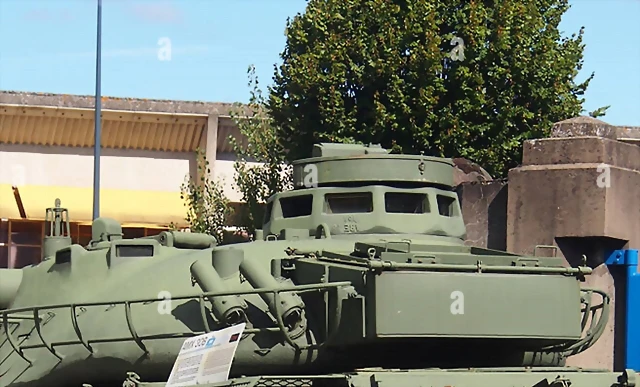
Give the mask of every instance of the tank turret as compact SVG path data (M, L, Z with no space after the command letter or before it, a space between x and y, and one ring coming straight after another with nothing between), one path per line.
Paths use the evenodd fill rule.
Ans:
M283 237L295 235L299 238L314 238L318 232L327 232L336 237L360 237L364 235L374 235L405 234L409 237L427 239L459 244L464 242L466 231L457 195L453 188L453 176L454 166L452 160L425 156L390 154L380 146L343 144L318 144L313 149L313 157L293 162L294 190L276 194L267 201L265 221L263 227L263 238Z
M59 250L71 246L72 242L71 238L68 209L62 208L60 199L56 199L54 207L46 209L45 222L45 235L43 239L42 254L43 260L53 256Z
M268 200L264 226L253 242L218 246L213 235L167 231L151 237L124 239L120 223L104 217L94 220L90 245L62 247L40 264L15 271L0 271L0 303L6 340L0 342L0 387L62 387L86 384L109 387L120 385L128 372L134 372L124 386L164 386L186 338L245 323L233 361L231 377L248 376L233 385L371 386L376 385L431 386L559 386L566 381L585 387L612 386L623 377L610 373L570 373L564 366L566 358L590 348L605 330L609 314L609 296L600 290L581 288L580 283L593 271L587 266L567 267L562 258L521 255L469 246L464 243L465 228L457 196L453 189L453 162L448 159L424 156L391 154L380 146L318 144L310 158L294 162L294 190L276 193ZM180 375L198 372L199 363L184 362ZM263 384L263 375L288 380ZM317 375L296 378L276 375ZM597 374L599 384L588 382ZM206 363L220 358L210 355Z

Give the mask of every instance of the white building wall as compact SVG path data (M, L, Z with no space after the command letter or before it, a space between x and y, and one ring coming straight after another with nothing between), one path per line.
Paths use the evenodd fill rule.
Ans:
M0 183L21 186L55 186L89 188L93 186L93 149L79 148L0 144ZM196 177L196 153L177 153L150 151L103 149L101 156L101 189L152 191L179 193L181 185L189 173ZM231 202L241 202L242 196L236 187L234 163L237 156L233 153L218 153L212 168L213 178L223 183L225 195ZM258 165L259 163L250 162L249 165Z
M237 159L236 155L234 153L226 152L221 152L216 154L216 159L214 167L212 171L213 178L223 183L226 197L233 202L242 202L242 195L237 188L235 181L235 177L236 173L234 168L234 164ZM248 165L253 166L258 165L261 163L248 162Z
M40 186L59 186L84 188L93 186L93 149L79 148L0 144L0 184ZM103 149L101 157L101 189L134 190L173 192L178 193L186 175L195 172L195 154L129 150Z

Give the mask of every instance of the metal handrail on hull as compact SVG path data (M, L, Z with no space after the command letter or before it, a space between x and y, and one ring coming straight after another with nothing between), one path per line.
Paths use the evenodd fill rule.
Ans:
M205 332L179 333L168 333L140 336L133 323L131 308L131 304L149 303L165 301L161 298L149 298L68 304L57 304L9 309L1 311L5 336L13 349L19 356L31 365L32 361L24 354L25 349L46 348L61 361L63 357L54 350L57 346L82 344L90 353L94 352L90 344L101 343L134 341L148 355L148 351L142 340L158 339L187 338L210 332L204 298L235 295L249 295L271 293L277 298L280 293L289 292L303 293L318 291L323 292L351 286L350 281L271 288L190 294L172 297L173 300L186 300L197 299L200 305L201 317L205 327ZM83 337L78 324L76 312L77 308L84 308L94 306L114 306L117 305L125 305L125 315L130 336L87 340ZM47 342L44 338L40 329L40 310L64 309L69 307L71 314L71 321L78 340L58 341ZM23 345L18 344L8 328L13 314L31 312L36 325L36 330L41 343L37 344ZM298 350L317 348L323 344L301 347L295 343L288 333L279 310L276 310L275 316L277 327L267 328L252 328L243 331L248 334L266 332L280 332L287 343ZM341 312L341 303L337 301L335 315L336 327L339 323ZM276 308L280 306L276 302Z

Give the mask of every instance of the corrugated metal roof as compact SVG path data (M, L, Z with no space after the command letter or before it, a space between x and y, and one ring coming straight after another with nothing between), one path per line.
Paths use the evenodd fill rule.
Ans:
M191 114L102 110L102 147L118 149L135 149L180 152L193 151L204 145L204 133L209 115L201 114ZM94 113L91 109L59 107L8 105L0 105L0 143L81 147L92 147L94 143ZM228 136L239 136L238 130L231 119L220 116L218 128L218 151L223 152L233 152Z
M182 152L195 150L200 144L202 134L207 122L207 116L131 112L121 111L102 111L102 145L107 148L121 148ZM94 143L94 112L86 109L0 105L0 143L84 147L92 147Z

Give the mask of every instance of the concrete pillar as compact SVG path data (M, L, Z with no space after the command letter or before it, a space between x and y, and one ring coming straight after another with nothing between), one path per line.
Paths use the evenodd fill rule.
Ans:
M210 173L207 177L210 179L215 180L215 163L217 158L218 136L218 126L219 116L216 114L209 114L207 121L206 127L205 127L200 147L203 149L206 157L209 162ZM202 176L198 173L198 180L199 182Z
M603 252L608 249L640 248L640 147L617 141L615 129L603 122L586 117L582 117L558 123L552 132L555 138L525 141L522 166L509 171L508 197L507 250L517 253L533 254L536 245L553 245L558 247L558 255L564 257L568 265L575 266L580 263L583 254L587 256L587 264L596 269L583 285L607 291L613 298L611 306L615 312L610 317L608 329L603 336L593 347L581 354L569 358L568 365L593 368L620 369L621 348L613 343L620 339L622 324L614 331L615 315L620 313L620 308L615 309L616 282L621 283L616 274L611 272L603 263Z
M217 158L218 136L218 130L219 116L216 114L210 114L207 121L206 136L206 144L205 148L206 152L206 156L210 163L211 168L211 172L214 173L214 169L213 167Z

